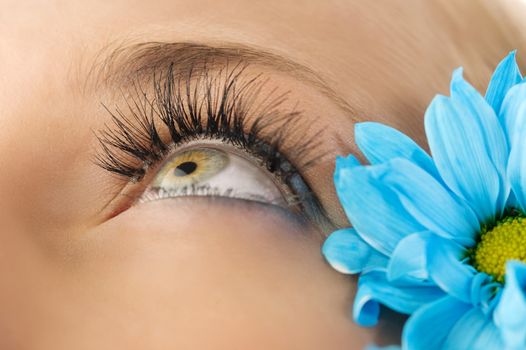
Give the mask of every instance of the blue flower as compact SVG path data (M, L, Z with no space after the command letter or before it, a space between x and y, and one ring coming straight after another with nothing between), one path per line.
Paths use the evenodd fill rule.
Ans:
M323 247L323 253L330 264L341 273L360 274L353 312L354 321L366 327L377 324L381 304L401 313L412 314L404 327L401 347L406 350L432 349L526 349L526 263L526 199L526 129L526 81L522 79L515 60L515 52L511 52L496 68L484 98L463 79L461 68L453 73L449 97L439 95L434 98L425 114L425 129L432 157L407 136L388 126L369 122L356 125L355 134L357 144L371 165L361 165L353 155L337 159L334 180L339 199L353 227L336 231L329 236Z

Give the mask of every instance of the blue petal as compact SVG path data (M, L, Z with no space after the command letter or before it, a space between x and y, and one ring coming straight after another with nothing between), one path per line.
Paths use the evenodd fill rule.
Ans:
M500 110L502 102L506 94L511 87L521 82L522 78L515 58L516 54L516 49L507 55L499 64L496 68L493 74L487 89L485 97L496 113L498 114Z
M423 305L434 301L444 296L444 294L438 287L421 284L408 284L398 285L387 280L385 271L376 270L363 274L359 277L358 290L354 300L353 317L356 322L363 326L372 326L377 323L379 311L379 304L383 304L391 309L401 313L410 314Z
M515 126L515 136L512 143L508 167L508 176L513 192L513 197L520 208L526 214L526 157L524 153L526 149L526 102L518 112L519 112Z
M429 230L443 237L452 239L466 246L472 246L475 242L475 236L480 227L477 217L468 206L455 200L445 188L429 174L409 161L402 159L394 159L388 163L391 167L391 171L386 174L383 179L385 184L392 188L399 196L400 201L408 212L421 224Z
M359 288L355 296L353 307L353 318L354 322L364 327L372 327L377 325L380 313L380 304L375 300L371 296L371 292L367 286L363 288Z
M472 304L482 309L483 313L493 309L492 305L493 305L495 297L495 290L499 290L500 286L500 283L494 282L492 277L483 272L479 272L475 274L472 280L471 289L471 300Z
M351 228L334 231L325 241L322 248L322 253L333 268L342 273L353 274L379 267L386 267L388 258L371 247L357 235L356 231Z
M436 96L425 113L425 127L428 140L435 162L440 173L445 182L454 193L466 200L482 222L492 220L497 212L497 208L501 190L500 186L501 180L499 173L492 162L486 148L486 142L480 125L477 120L466 107L443 96Z
M431 233L426 231L409 235L402 239L395 249L389 261L387 269L387 277L389 281L396 281L396 280L406 276L410 276L421 279L427 279L428 277L426 253L426 247Z
M472 288L472 281L477 271L471 266L463 263L464 256L466 251L465 248L452 241L436 236L431 236L428 243L427 255L429 272L432 280L446 292L451 295L467 303L472 302L471 294Z
M333 178L334 183L336 183L340 181L340 177L342 173L345 170L351 169L358 166L361 166L360 162L354 155L350 154L348 156L344 157L340 156L336 156L335 167Z
M506 281L500 301L495 310L494 317L495 322L500 331L507 348L512 349L526 349L526 264L515 261L511 261L507 263L506 272Z
M479 308L474 308L466 313L459 320L451 330L443 346L443 350L500 350L504 349L503 343L497 328L493 322L490 314L484 314Z
M350 154L348 156L344 157L340 156L336 156L336 168L335 173L337 173L341 170L346 168L349 169L361 165L359 160L354 156L354 155Z
M437 169L431 157L418 145L409 137L395 129L380 123L372 122L363 122L355 125L355 137L357 145L371 164L376 164L383 163L394 158L402 158L407 159L418 165L436 178L440 179Z
M515 125L517 121L517 117L520 115L519 111L521 107L525 104L526 98L526 81L511 88L505 98L502 104L501 110L499 116L501 125L507 136L509 145L513 144Z
M481 128L486 145L486 149L495 166L503 173L504 172L507 158L508 150L505 134L501 127L496 113L488 104L483 97L479 94L477 90L464 80L462 74L462 69L457 69L453 74L453 78L451 82L451 100L465 107L469 110L470 116L478 122Z
M506 166L509 152L506 137L495 112L478 92L478 91L463 79L461 69L458 69L454 72L451 84L451 100L465 107L469 110L470 114L480 125L487 152L500 177L500 191L497 206L498 214L504 210L506 200L508 196L510 188L506 175Z
M374 248L385 255L389 255L403 237L410 233L422 231L422 226L415 222L402 206L399 201L396 194L381 184L376 178L388 169L383 165L376 166L358 166L351 169L342 169L335 176L335 185L338 196L346 214L353 226L364 240Z
M398 350L402 349L400 347L395 345L388 346L382 347L384 346L369 345L363 350Z
M402 336L403 350L418 350L422 349L429 350L437 350L442 349L442 345L451 329L455 324L472 306L462 302L452 297L447 296L423 307L416 311L408 320L405 325Z

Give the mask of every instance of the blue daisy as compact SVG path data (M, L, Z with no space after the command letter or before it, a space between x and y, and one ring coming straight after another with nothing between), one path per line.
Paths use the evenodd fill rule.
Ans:
M377 324L381 304L399 312L411 315L404 327L401 347L407 350L432 349L526 349L526 228L526 138L526 80L522 79L515 58L515 52L511 52L496 68L484 97L465 81L460 68L453 73L449 97L439 95L434 98L425 114L425 130L432 157L407 136L392 128L378 123L359 123L355 130L356 143L370 164L362 165L353 155L337 159L334 180L339 199L353 227L336 231L324 242L323 253L329 263L340 272L351 274L360 273L353 311L354 320L365 327Z

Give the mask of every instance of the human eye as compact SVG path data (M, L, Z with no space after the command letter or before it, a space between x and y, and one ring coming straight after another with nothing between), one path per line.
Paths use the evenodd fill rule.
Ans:
M288 187L282 184L281 179L262 166L260 160L253 156L246 155L234 147L230 147L219 141L213 142L202 141L177 151L164 163L149 186L139 199L140 203L153 200L186 196L219 196L242 199L283 206L288 206L288 199L293 195Z
M124 203L118 204L111 217L131 206L160 200L202 197L226 198L255 202L278 207L297 214L302 218L323 226L328 224L323 208L302 174L322 156L316 149L315 132L312 137L306 136L309 127L298 110L284 107L288 94L269 88L269 81L260 74L252 75L245 73L247 67L238 65L231 69L225 68L213 73L204 66L183 77L177 75L170 69L154 78L149 92L136 84L133 93L126 98L125 109L107 109L112 115L112 126L98 134L101 148L96 160L100 166L126 180Z

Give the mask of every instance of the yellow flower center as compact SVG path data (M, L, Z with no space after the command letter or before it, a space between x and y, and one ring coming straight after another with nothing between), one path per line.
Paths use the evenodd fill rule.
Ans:
M471 257L474 267L479 271L484 272L492 276L498 281L504 283L505 265L508 260L519 260L526 263L526 218L521 216L511 216L498 221L494 227L486 231L481 232L480 241L472 251Z

